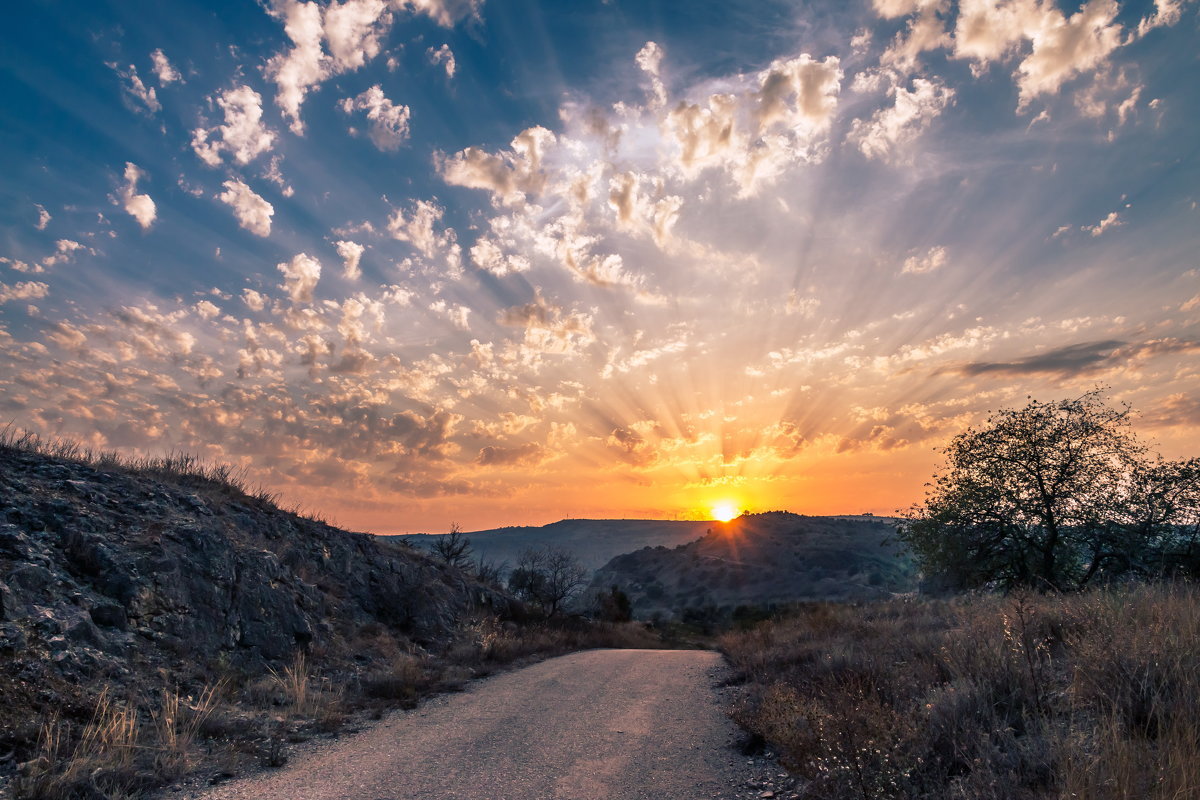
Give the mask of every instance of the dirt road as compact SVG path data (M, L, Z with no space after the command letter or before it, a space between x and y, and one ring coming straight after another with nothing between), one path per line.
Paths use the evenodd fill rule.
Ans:
M216 787L192 797L208 800L451 800L588 800L733 798L745 796L745 760L730 746L736 731L723 713L714 689L724 667L718 654L698 651L598 650L564 656L476 683L463 693L433 699L414 712L398 712L372 728L293 758L286 767Z

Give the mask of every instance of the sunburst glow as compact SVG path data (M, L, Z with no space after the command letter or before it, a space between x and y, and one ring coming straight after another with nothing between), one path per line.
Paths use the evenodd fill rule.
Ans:
M739 516L741 512L737 505L732 502L727 501L723 501L713 506L711 513L713 519L718 521L727 522Z
M1132 0L925 3L914 0L502 2L498 0L214 0L202 3L15 3L0 34L0 175L0 422L143 456L181 450L247 470L267 489L357 529L393 533L547 523L565 517L731 516L737 506L818 514L893 512L920 497L937 448L999 406L1080 394L1100 382L1137 409L1167 458L1193 453L1200 438L1199 150L1200 66L1194 48L1200 3Z

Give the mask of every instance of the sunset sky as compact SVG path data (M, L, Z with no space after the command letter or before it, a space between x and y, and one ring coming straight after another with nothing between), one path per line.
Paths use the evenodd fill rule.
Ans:
M807 513L888 513L917 501L947 439L999 407L1076 396L1100 384L1138 409L1137 431L1170 458L1200 453L1200 3L1026 0L764 2L616 0L394 0L105 3L34 0L9 7L0 40L0 422L139 455L183 450L242 467L285 500L351 528L382 533L545 523L564 517L705 517L716 504Z

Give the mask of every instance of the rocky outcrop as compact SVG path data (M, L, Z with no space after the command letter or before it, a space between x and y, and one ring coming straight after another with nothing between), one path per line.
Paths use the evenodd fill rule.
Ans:
M266 499L247 495L231 484L197 475L163 474L52 457L14 448L0 448L0 664L10 675L28 675L24 690L13 682L0 682L0 705L10 690L37 694L37 685L61 679L68 683L139 678L166 669L177 675L215 663L249 667L290 658L300 649L352 656L354 635L364 627L385 628L417 648L447 640L464 617L484 606L505 616L511 599L397 541L349 532L280 509Z

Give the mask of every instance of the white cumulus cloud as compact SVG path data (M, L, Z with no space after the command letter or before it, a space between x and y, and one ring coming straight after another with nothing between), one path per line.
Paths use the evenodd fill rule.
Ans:
M223 182L225 191L217 195L217 198L231 207L241 227L258 236L267 237L270 233L274 209L271 204L252 190L249 186L239 179L234 179Z
M456 60L453 52L447 44L443 44L438 48L429 47L426 51L426 55L430 62L435 65L442 65L445 70L447 78L453 78L456 71Z
M313 291L319 280L321 272L321 264L315 259L304 253L298 253L291 261L278 264L277 268L284 276L282 287L293 303L311 303L313 299Z
M178 70L171 64L161 48L153 51L150 55L155 73L161 86L166 86L174 82L182 82L182 77Z
M360 263L361 257L365 249L363 245L352 241L340 240L334 243L338 254L343 260L345 277L352 280L356 279L361 276Z
M261 154L271 150L276 134L262 123L262 97L251 87L243 85L227 90L217 97L216 102L223 112L225 123L211 128L198 127L193 131L192 146L197 155L209 166L216 167L221 164L223 152L227 154L238 164L246 164Z
M350 113L356 110L364 110L369 121L369 137L380 151L393 151L399 148L409 136L409 125L410 111L407 106L394 104L384 94L379 85L374 85L354 98L346 98L340 104L343 112Z
M124 182L119 188L116 200L123 209L135 219L144 230L148 229L156 219L156 206L152 198L146 194L137 192L137 184L139 180L145 177L146 173L131 162L127 162L124 171Z
M936 82L922 78L914 78L911 90L896 85L889 90L893 98L892 105L876 111L869 120L858 119L853 122L848 138L853 143L868 157L887 160L895 157L902 146L914 140L954 99L954 90Z

